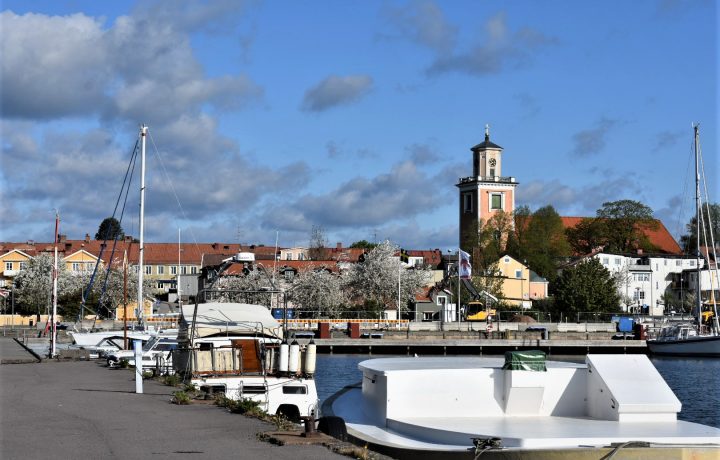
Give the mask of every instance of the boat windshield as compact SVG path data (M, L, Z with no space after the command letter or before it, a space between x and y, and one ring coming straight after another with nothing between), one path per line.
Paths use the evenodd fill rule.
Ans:
M158 337L154 337L144 344L142 349L144 350L142 351L150 351L155 345L159 340L159 338Z

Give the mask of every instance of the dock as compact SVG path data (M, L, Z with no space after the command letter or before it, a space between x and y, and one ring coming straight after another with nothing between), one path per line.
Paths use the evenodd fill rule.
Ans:
M425 338L421 339L365 338L354 339L346 338L334 338L330 339L314 339L318 353L329 353L386 354L411 356L418 355L498 355L508 351L531 350L542 350L548 355L584 355L590 353L617 354L647 354L648 350L645 340L590 340L576 339L572 340L514 339L479 339ZM300 344L308 343L310 339L298 338Z

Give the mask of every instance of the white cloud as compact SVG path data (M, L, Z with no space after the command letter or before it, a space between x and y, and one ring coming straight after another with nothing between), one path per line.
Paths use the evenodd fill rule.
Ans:
M515 32L511 31L507 25L506 15L501 12L488 19L483 27L484 39L480 42L466 51L460 52L455 51L439 55L427 70L428 74L433 75L450 72L458 72L478 76L498 73L509 67L517 67L524 66L531 62L535 54L546 47L556 44L557 40L538 31L527 27L522 28Z
M339 76L331 75L323 80L313 87L306 91L301 107L305 111L319 112L324 111L337 106L346 105L356 102L369 93L373 85L373 78L367 75L361 75Z

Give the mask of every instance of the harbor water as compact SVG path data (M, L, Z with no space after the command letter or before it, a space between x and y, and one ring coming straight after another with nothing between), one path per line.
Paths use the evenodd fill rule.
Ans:
M657 369L682 403L682 409L679 415L679 419L712 426L720 428L720 359L708 358L680 358L658 357L650 359ZM378 355L332 354L330 355L318 355L315 379L320 400L324 401L345 386L360 383L362 375L357 366L359 362L369 359L387 357ZM584 357L576 356L553 356L551 360L577 362L584 362Z

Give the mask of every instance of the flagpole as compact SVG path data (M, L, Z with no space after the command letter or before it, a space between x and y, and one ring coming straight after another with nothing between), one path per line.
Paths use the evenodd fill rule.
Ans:
M459 323L460 306L461 302L460 301L461 290L460 289L460 272L461 250L458 246L457 277L458 275L458 293L456 309L457 309L458 321Z
M400 255L398 269L398 291L397 314L397 320L400 320L401 312L400 306L401 298L401 274L403 254L403 250L401 247L400 251Z

